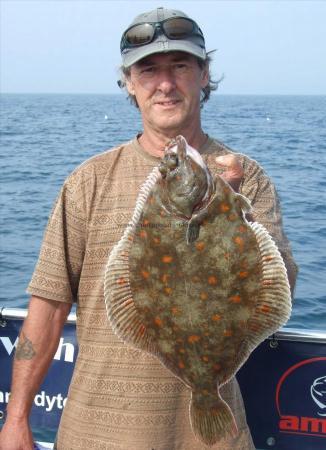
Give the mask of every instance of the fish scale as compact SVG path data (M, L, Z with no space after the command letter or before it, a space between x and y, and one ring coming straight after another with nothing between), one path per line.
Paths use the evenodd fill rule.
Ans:
M197 151L189 146L183 137L179 136L168 145L159 167L154 169L140 190L132 220L121 239L110 254L105 273L105 299L109 321L117 335L128 343L153 354L191 390L190 420L195 436L209 446L229 435L237 435L237 425L229 407L220 396L219 390L241 367L255 347L287 321L291 310L290 291L284 263L276 246L267 232L260 224L247 222L244 214L250 206L246 198L236 192L218 175L213 177Z

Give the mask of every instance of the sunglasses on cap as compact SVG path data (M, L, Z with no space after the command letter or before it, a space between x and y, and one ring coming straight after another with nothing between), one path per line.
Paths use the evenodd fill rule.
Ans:
M122 37L120 45L121 52L126 49L144 45L151 43L159 33L163 34L170 40L186 39L192 36L200 36L204 40L203 33L196 23L191 19L179 17L172 17L159 22L149 22L137 24L132 26L125 31Z

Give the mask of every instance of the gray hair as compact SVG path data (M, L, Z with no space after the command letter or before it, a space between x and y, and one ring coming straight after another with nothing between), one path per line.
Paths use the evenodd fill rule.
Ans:
M223 76L215 82L212 78L210 68L210 64L212 61L211 52L208 52L205 60L203 60L196 58L199 67L202 70L208 67L209 73L209 81L206 87L201 89L201 97L200 102L202 108L204 103L208 101L212 92L217 90L221 81L223 80L224 76ZM130 67L126 68L122 65L120 68L120 80L117 81L119 87L126 90L126 81L130 76ZM135 107L139 108L137 101L135 96L127 92L127 98Z

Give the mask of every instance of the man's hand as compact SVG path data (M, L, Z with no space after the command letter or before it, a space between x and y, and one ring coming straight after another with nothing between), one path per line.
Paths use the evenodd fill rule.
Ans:
M17 419L13 418L6 421L0 433L0 450L33 450L34 448L33 440L31 430L27 419Z
M216 157L217 166L221 171L220 176L226 181L230 184L234 191L238 192L239 188L244 172L242 166L238 157L232 154Z

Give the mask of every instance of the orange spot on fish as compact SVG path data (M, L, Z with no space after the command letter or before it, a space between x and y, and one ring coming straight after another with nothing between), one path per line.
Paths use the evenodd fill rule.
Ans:
M209 276L208 279L208 284L214 286L212 285L217 285L218 282L217 277L216 277L212 275L213 276Z
M241 298L240 295L234 295L230 297L229 300L233 303L239 303L241 302Z
M133 241L133 236L129 235L128 238L129 241Z
M190 343L194 343L199 341L200 340L200 336L196 335L192 335L188 337L188 342Z
M231 222L236 220L237 219L237 215L233 213L232 213L228 216L228 220L231 221Z
M202 251L205 247L205 246L204 242L200 241L201 242L197 242L195 245L195 246L198 251Z
M235 243L241 247L243 247L244 243L244 242L243 238L239 236L235 236L233 239Z
M239 236L235 236L233 239L233 240L238 247L239 251L242 252L243 252L244 248L244 242L243 238Z
M146 219L144 219L143 224L145 226L149 225L149 221Z
M168 295L170 295L172 292L172 288L170 287L164 287L164 292Z
M213 366L214 371L219 371L221 369L221 365L217 363L216 362Z
M240 225L238 228L238 231L242 233L244 233L248 230L247 229L244 225Z
M144 270L143 271L142 269L141 274L144 279L148 279L150 277L150 273L148 271Z
M207 300L208 296L209 295L205 292L201 292L200 295L200 299L204 301L205 300Z
M155 325L159 326L160 327L161 327L163 323L162 324L162 320L158 317L157 316L154 320Z
M260 309L261 312L264 313L270 313L271 309L270 306L266 305L262 305Z
M249 325L248 328L251 331L256 332L260 331L261 327L260 325L256 323L253 323Z
M165 284L167 283L170 276L169 274L163 274L161 278L162 282Z
M177 307L172 307L171 310L172 314L176 315L180 313L180 309Z
M179 350L179 354L180 353L184 354L185 353L185 349L184 348L180 348Z
M161 241L160 237L153 237L153 242L158 245L158 243L159 245Z
M202 360L206 362L209 362L209 357L205 355L203 357L202 355Z
M166 215L165 211L162 209L160 212L160 216L163 217Z
M173 261L173 257L169 255L164 255L162 258L162 262L164 263L168 263L167 264L172 262Z
M230 210L230 206L229 204L225 202L221 202L219 206L219 211L223 213L228 212Z
M216 314L212 316L212 320L215 321L219 321L221 318L221 316L217 314Z
M147 238L147 232L145 230L141 230L139 233L140 238L145 239Z
M144 325L140 325L139 332L140 335L143 336L146 330L146 329Z
M179 368L184 369L185 367L185 366L184 362L180 360L178 364Z
M249 275L250 274L246 271L240 271L239 273L239 277L242 279L247 278Z
M232 330L228 330L228 328L226 331L225 329L223 333L225 337L231 337L233 334Z
M117 279L117 284L122 285L126 284L127 283L126 279L125 279L121 277Z

